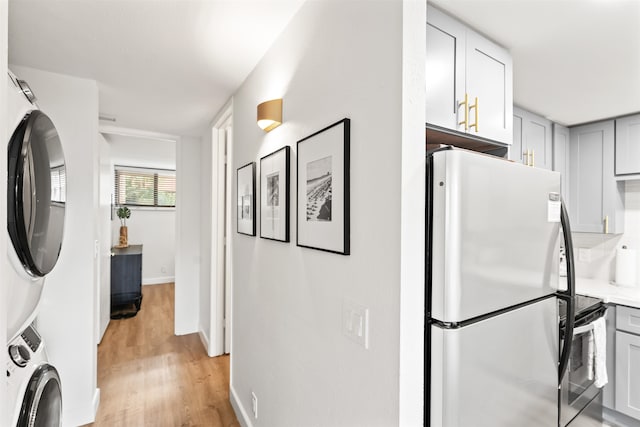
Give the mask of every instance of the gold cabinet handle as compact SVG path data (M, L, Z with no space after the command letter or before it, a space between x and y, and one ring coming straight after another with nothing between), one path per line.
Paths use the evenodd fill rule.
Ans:
M609 218L607 214L604 219L604 233L607 234L609 233Z
M529 166L529 150L527 150L524 152L523 159L523 163L527 166Z
M465 93L464 101L458 103L458 108L464 106L464 121L457 123L460 125L464 124L464 128L465 132L468 131L469 126L468 123L468 115L469 109L468 98L468 94Z
M535 150L531 150L531 166L534 167L535 167Z
M475 127L475 132L477 133L479 129L479 102L478 97L475 97L475 103L471 105L469 105L468 109L474 109L475 120L474 124L469 125L469 128Z

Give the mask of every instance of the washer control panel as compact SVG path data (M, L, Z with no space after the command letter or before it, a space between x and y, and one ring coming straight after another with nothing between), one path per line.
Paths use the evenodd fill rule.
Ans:
M29 326L22 332L21 336L25 342L34 353L37 351L41 343L42 339L32 326Z

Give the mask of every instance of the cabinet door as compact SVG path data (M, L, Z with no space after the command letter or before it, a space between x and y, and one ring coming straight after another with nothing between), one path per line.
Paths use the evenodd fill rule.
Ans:
M634 335L619 331L616 331L616 362L615 385L615 409L620 412L640 420L640 336Z
M435 8L428 6L426 44L426 122L454 130L464 131L464 127L457 125L464 118L458 119L458 102L464 99L465 92L464 81L465 59L465 34L466 28L460 23ZM464 110L460 110L463 115Z
M576 127L570 129L570 210L572 232L623 233L624 215L623 193L615 180L614 171L614 120L605 121Z
M634 174L640 174L640 114L632 116L626 117L616 120L615 152L615 171L616 175Z
M525 111L515 106L513 108L513 135L512 144L509 148L509 160L520 163L525 164L528 163L523 154L525 151L523 144L524 137L523 132L524 131Z
M468 30L466 41L466 89L469 96L469 103L473 104L477 98L479 106L470 110L470 124L477 124L477 127L471 128L468 133L508 144L512 141L513 108L512 69L512 61L509 52L473 31ZM478 123L476 123L476 112L478 119Z
M553 165L552 122L535 114L528 112L527 119L524 124L524 140L523 144L529 151L531 164L535 167L551 170Z
M570 133L568 128L557 124L553 124L553 170L561 173L561 192L563 199L568 207L569 199L569 183L570 159Z

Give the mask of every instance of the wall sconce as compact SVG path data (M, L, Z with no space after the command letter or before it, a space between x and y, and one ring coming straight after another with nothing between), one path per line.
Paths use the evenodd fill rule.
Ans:
M282 124L282 99L273 99L262 103L257 106L257 125L266 132L268 132Z

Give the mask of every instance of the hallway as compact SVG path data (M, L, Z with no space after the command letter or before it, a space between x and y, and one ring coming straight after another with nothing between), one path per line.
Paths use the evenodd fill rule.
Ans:
M100 406L93 426L168 426L239 426L229 400L229 355L209 358L197 334L174 336L174 284L143 286L143 300L140 312L133 318L112 320L98 349L98 386L101 391Z

